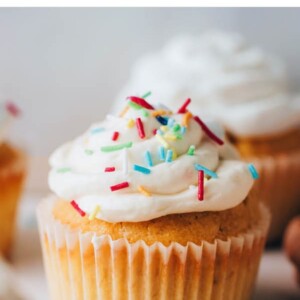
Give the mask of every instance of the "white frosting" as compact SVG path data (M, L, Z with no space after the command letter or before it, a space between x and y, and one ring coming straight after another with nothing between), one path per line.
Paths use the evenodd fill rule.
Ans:
M253 184L253 180L245 163L236 160L236 155L231 146L227 144L220 146L210 140L195 121L191 119L186 132L181 139L174 141L166 139L172 149L176 151L178 157L169 163L160 160L158 150L161 145L157 138L153 133L153 129L158 129L161 125L150 113L148 117L143 116L141 111L131 109L123 118L119 117L108 116L106 120L93 126L81 136L57 149L49 160L52 167L49 177L49 186L60 197L69 201L75 199L81 209L90 215L98 204L101 208L96 217L109 222L119 222L124 221L135 222L144 221L170 214L191 212L214 211L224 210L234 207L244 200ZM217 172L218 178L212 178L205 182L204 201L199 201L197 197L197 172L193 166L197 163ZM149 168L152 173L144 174L133 170L134 163L148 168L145 159L145 153L148 149L151 153L154 166ZM127 128L128 118L136 119L138 116L142 119L146 135L143 140L139 136L136 127ZM104 152L100 150L102 146L123 144L132 141L132 147L112 152ZM129 182L129 187L118 191L112 192L109 187L125 181ZM137 191L140 185L152 194L149 197ZM191 144L196 146L195 152L193 156L186 154ZM183 115L171 115L175 122L180 124ZM118 131L120 135L117 141L112 141L113 131ZM115 167L115 172L104 172L105 167ZM60 168L69 168L66 172L62 172ZM97 128L103 128L103 131L95 132ZM86 153L87 149L93 152Z
M179 106L187 98L193 98L192 110L202 115L208 115L220 120L225 127L237 136L259 136L275 134L286 131L300 125L300 99L289 94L287 86L287 77L285 67L281 61L258 48L250 45L239 35L219 32L209 32L198 37L186 36L176 38L168 43L160 52L152 53L143 57L134 65L130 80L118 97L117 103L127 95L132 94L142 95L146 91L151 90L153 99L160 99L168 105Z

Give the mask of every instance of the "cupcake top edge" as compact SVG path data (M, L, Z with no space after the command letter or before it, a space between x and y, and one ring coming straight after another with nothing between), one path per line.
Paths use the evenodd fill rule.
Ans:
M57 196L68 201L82 215L91 219L96 218L109 222L135 222L146 221L170 214L225 210L240 204L247 196L254 180L258 175L253 165L248 165L238 159L237 151L224 139L224 134L216 122L206 122L189 111L190 99L186 100L175 113L162 104L152 105L145 98L151 93L147 93L141 97L132 96L127 98L123 109L118 116L108 115L104 121L94 124L82 135L57 149L50 158L51 170L49 176L49 186Z

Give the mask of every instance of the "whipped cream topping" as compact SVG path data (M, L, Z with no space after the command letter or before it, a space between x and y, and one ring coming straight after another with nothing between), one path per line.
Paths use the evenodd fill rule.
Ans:
M211 140L194 119L190 118L187 122L187 128L181 125L186 114L161 115L168 122L164 127L153 114L155 110L130 108L122 117L108 116L104 121L93 125L81 136L57 149L50 158L50 164L52 168L49 175L49 185L56 195L68 201L75 200L81 210L90 215L99 207L95 217L110 222L137 222L144 221L170 214L209 211L219 211L231 208L242 202L246 197L253 183L253 179L245 163L237 160L237 155L232 146L226 143L221 146ZM204 184L204 201L198 201L198 172L195 168L195 164L199 164L217 173L218 178L208 178ZM134 122L140 117L146 137L141 137ZM168 149L173 151L173 157L169 163L161 154L162 148L166 157ZM124 182L128 183L126 187L112 192L111 187ZM146 174L135 169L135 164L147 169ZM192 155L186 154L192 144L195 150ZM119 132L117 140L111 140L115 132ZM114 168L112 172L105 172L105 168ZM146 157L146 153L150 154L151 162ZM111 146L119 149L109 148Z
M140 94L147 90L154 91L153 98L160 99L168 105L178 106L187 96L193 99L192 110L203 116L207 115L216 118L231 132L237 136L250 137L269 135L285 132L300 125L300 97L295 97L288 92L287 76L285 66L279 59L265 52L258 47L249 45L241 35L219 32L208 32L199 37L187 36L178 37L172 40L160 51L146 55L136 62L132 70L130 78L118 97L117 104L128 94Z

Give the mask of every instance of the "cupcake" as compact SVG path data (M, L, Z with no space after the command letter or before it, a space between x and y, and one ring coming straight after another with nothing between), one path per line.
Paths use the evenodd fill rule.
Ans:
M249 299L253 288L261 254L263 250L270 218L269 210L250 191L257 173L254 167L238 160L236 152L229 143L223 141L220 130L214 132L215 124L207 124L186 109L186 103L176 115L162 106L154 106L141 97L129 97L125 108L118 117L110 115L102 122L94 124L81 136L57 149L50 159L49 185L54 194L43 200L38 206L37 213L45 267L52 299L234 299Z
M26 161L23 152L9 143L5 138L8 126L12 119L18 115L19 111L15 105L11 103L1 104L0 102L0 227L1 231L0 238L0 253L8 257L11 247L15 225L15 221L18 201L21 193L25 176L25 169Z
M268 240L273 241L281 237L284 228L290 219L300 211L300 190L298 186L298 180L300 173L300 98L290 93L285 65L277 58L254 46L249 45L244 38L236 34L217 32L209 32L199 37L186 36L175 38L159 52L150 54L141 58L133 68L132 75L119 96L118 100L131 93L139 94L148 89L155 91L154 97L161 99L168 105L178 105L189 96L193 99L192 109L204 117L216 118L225 127L227 135L245 160L253 162L262 176L255 184L257 191L261 193L260 197L271 209L273 219Z

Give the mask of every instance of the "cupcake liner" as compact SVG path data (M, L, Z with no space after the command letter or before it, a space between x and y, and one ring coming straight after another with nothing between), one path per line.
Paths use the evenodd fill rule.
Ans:
M282 236L284 229L290 220L295 216L300 213L300 188L299 184L300 172L300 150L294 152L277 154L272 156L267 156L259 158L247 158L247 160L254 163L260 175L260 179L256 180L252 191L257 194L259 198L263 200L266 205L270 208L272 219L268 239L270 242L278 239Z
M231 237L224 241L216 239L213 243L204 241L200 246L189 242L185 247L173 241L168 247L158 242L149 246L142 240L130 244L125 238L114 240L108 235L98 236L92 232L82 233L67 226L54 219L51 214L52 208L56 198L47 198L39 205L37 213L45 266L51 295L51 299L99 299L103 300L114 299L148 300L157 299L248 299L251 295L260 259L264 246L270 219L270 215L267 209L261 204L261 219L255 227L247 233L235 237Z

